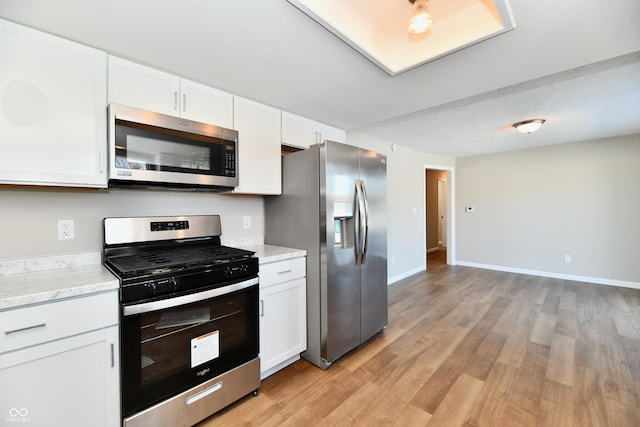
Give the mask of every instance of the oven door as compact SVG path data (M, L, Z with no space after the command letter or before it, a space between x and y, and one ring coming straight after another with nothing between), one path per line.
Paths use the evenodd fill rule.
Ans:
M154 404L256 358L259 351L258 308L258 277L226 286L161 300L123 306L121 328L122 402L123 417L126 417Z

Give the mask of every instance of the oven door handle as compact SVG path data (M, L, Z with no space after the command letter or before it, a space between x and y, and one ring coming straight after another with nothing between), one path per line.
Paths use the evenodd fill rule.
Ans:
M205 300L248 288L259 283L259 279L256 277L251 279L236 283L230 285L201 292L155 301L145 303L123 306L123 316L128 316L142 314L163 309L175 307Z

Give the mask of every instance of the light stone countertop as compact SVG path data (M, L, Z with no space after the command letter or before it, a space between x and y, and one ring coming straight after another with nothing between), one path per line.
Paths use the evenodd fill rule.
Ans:
M0 263L5 266L6 271L0 271L0 285L0 311L10 310L15 308L108 291L119 289L119 280L100 263L96 263L95 254L88 254L89 260L81 257L83 262L94 262L87 265L73 265L80 258L76 255L71 258L66 256L14 261ZM262 244L241 246L243 249L254 251L262 264L306 256L305 250ZM34 268L35 271L25 271L25 265L29 268ZM44 270L38 271L39 268L49 268ZM50 268L55 266L60 268Z
M15 308L97 293L119 289L119 280L101 264L87 265L40 271L0 275L0 311L10 310Z
M257 245L243 246L240 248L255 252L260 264L264 264L295 258L306 256L306 250L297 249L264 244Z

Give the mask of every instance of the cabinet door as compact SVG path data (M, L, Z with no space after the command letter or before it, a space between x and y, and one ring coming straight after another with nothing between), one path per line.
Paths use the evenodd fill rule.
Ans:
M346 138L345 131L334 127L283 111L282 114L282 144L303 148L307 148L311 145L321 143L325 140L329 140L339 142L345 142Z
M239 152L238 156L239 178L239 185L233 193L276 195L281 194L281 175L280 110L239 97L234 97L234 129L239 132Z
M264 372L306 350L306 278L301 278L265 288L260 290L261 309L260 316L260 346L261 372Z
M120 426L119 392L118 331L117 325L107 328L0 355L0 412L8 423L26 423L30 426L79 426Z
M180 116L187 119L219 126L231 129L233 126L233 95L201 84L184 79L180 79L180 86L181 91L180 100Z
M282 114L282 144L302 148L307 148L311 145L316 144L320 142L317 127L317 123L304 117L299 116L283 111Z
M318 131L319 131L321 141L329 140L332 141L345 143L346 139L346 133L344 130L329 126L328 125L320 124Z
M180 88L180 80L177 76L109 55L109 103L117 103L169 115L179 116Z
M106 167L106 81L106 53L14 24L0 20L0 133L0 183L15 184L103 187L107 186Z

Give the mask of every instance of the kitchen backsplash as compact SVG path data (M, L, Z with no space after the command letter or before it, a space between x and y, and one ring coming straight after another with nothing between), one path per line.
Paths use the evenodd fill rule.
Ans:
M48 265L48 261L23 261L29 259L52 258L53 263L75 262L78 254L101 253L103 244L102 222L105 217L220 214L222 226L222 240L225 244L237 246L259 244L264 242L264 203L262 197L231 196L196 192L129 190L27 189L0 188L0 224L4 225L0 238L0 264L2 269L33 268L37 265ZM57 220L74 220L74 240L58 240ZM245 228L243 219L246 215L250 217L250 228Z

